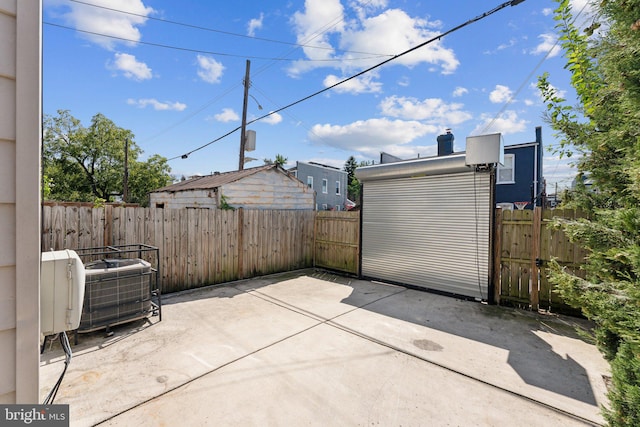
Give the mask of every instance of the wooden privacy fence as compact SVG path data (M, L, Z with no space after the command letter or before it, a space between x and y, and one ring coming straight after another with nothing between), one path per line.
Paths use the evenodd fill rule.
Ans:
M76 249L115 245L144 244L159 247L160 284L163 292L171 292L244 278L313 266L314 211L268 210L161 209L134 207L116 207L108 205L102 208L79 206L42 206L42 250Z
M580 268L585 259L586 251L577 244L571 243L562 230L550 229L547 225L553 217L572 219L584 217L583 213L572 210L544 210L535 207L535 210L496 210L494 277L496 301L500 304L530 307L535 310L540 308L554 312L576 314L578 310L567 305L554 290L554 286L548 280L548 262L553 259L573 273L579 275L583 273Z
M337 270L355 275L359 275L360 245L360 212L319 211L316 216L315 225L315 235L314 250L315 266Z

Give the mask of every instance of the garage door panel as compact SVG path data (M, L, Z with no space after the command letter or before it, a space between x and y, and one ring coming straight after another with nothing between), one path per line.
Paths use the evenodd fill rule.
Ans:
M362 272L364 276L478 298L487 299L489 262L491 197L489 174L470 172L446 175L391 179L365 182L363 187Z

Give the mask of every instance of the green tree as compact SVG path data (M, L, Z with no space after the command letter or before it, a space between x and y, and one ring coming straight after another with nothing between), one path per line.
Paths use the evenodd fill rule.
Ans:
M160 156L152 156L145 162L139 162L138 158L142 151L134 142L132 132L117 126L102 114L96 114L87 129L66 110L59 110L55 116L45 116L43 126L43 174L48 180L48 192L51 199L69 201L113 201L116 196L122 196L125 164L125 141L128 141L129 193L129 201L146 205L148 191L171 183L170 171L166 159Z
M360 197L360 184L359 180L355 177L355 172L358 167L373 165L373 161L365 161L357 162L354 156L350 156L345 163L343 168L348 174L347 180L348 184L348 199L357 203Z
M266 158L264 160L264 164L271 164L269 165L275 164L279 166L280 167L284 167L288 160L288 158L281 154L277 154L274 160Z
M595 321L597 344L612 366L612 388L609 393L611 409L604 412L608 422L616 426L640 426L640 150L640 20L640 2L604 0L592 3L597 9L592 22L584 33L575 26L568 0L555 0L559 3L555 16L572 83L579 100L578 106L569 106L552 86L547 75L540 77L538 84L547 105L547 119L561 138L560 155L575 156L580 179L586 175L592 182L592 190L580 184L571 196L571 206L586 210L590 215L590 220L556 221L554 225L561 228L575 241L581 242L589 252L583 279L567 272L555 263L550 277L566 301L581 309L587 317Z

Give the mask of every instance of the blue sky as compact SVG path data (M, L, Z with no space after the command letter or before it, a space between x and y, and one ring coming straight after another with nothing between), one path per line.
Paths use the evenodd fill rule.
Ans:
M102 113L121 127L132 130L145 157L156 153L166 157L176 177L238 169L240 134L239 130L203 148L197 149L239 127L242 115L243 81L247 60L251 61L251 84L247 115L250 121L302 99L397 55L500 5L503 1L452 0L444 1L365 0L249 1L232 2L183 0L43 0L43 102L45 115L64 108L88 126L93 115ZM501 132L507 145L534 141L536 126L542 126L544 146L558 145L554 133L543 120L544 106L535 86L538 75L549 71L553 86L573 104L574 100L564 59L558 46L552 11L558 5L553 0L527 0L516 6L508 7L358 77L247 126L257 133L256 150L245 155L257 159L244 167L260 166L265 159L281 154L288 158L288 167L298 161L313 161L341 167L351 154L359 160L378 160L381 150L402 158L436 155L436 137L449 127L453 131L456 151L464 150L466 136ZM567 160L545 151L544 170L549 192L570 185L574 172ZM587 0L573 0L576 14Z

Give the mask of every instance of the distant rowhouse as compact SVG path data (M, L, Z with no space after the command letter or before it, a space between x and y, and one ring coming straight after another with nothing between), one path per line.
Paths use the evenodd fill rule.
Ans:
M171 209L176 208L235 208L258 209L313 210L315 206L315 192L286 171L276 165L266 165L242 170L196 177L158 189L150 193L150 207Z
M334 167L312 162L303 162L297 161L295 167L289 170L292 173L309 188L316 191L316 210L347 210L350 204L347 198L347 172Z

